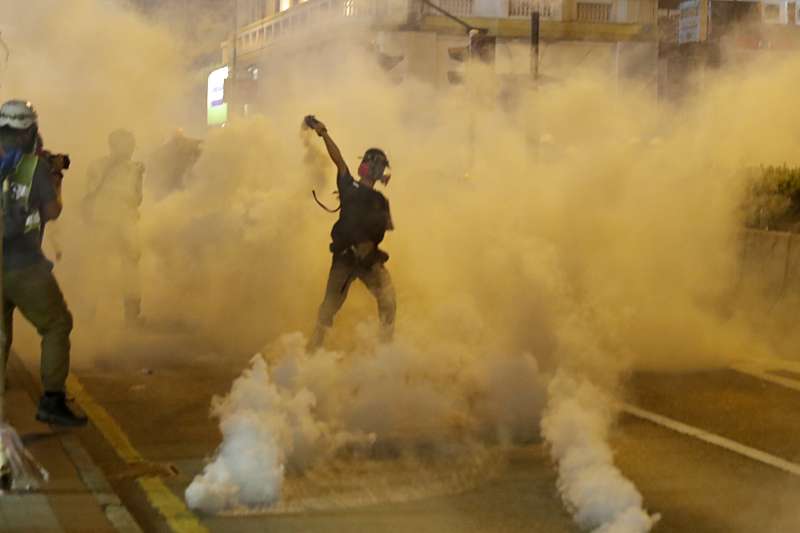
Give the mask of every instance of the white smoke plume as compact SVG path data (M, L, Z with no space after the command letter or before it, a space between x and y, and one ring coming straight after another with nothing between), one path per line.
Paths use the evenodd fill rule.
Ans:
M650 515L643 508L642 496L635 487L614 465L613 453L608 442L609 429L616 414L612 398L585 378L577 377L561 369L548 385L548 403L541 422L542 432L550 447L550 452L559 469L558 488L566 506L572 512L578 525L595 533L646 533L658 521L658 515Z
M305 472L341 451L368 455L376 441L402 455L421 445L428 460L451 460L453 455L465 459L459 466L481 464L487 459L478 435L487 433L507 443L529 433L543 400L541 378L534 360L523 357L495 365L496 371L480 373L492 377L479 384L471 374L441 373L423 362L436 355L403 343L377 345L365 327L359 346L349 353L320 350L311 355L305 353L305 337L298 333L282 336L236 380L229 394L212 402L212 416L219 417L223 441L211 461L186 490L186 499L191 507L209 513L262 510L277 502L287 472ZM498 410L518 404L518 409L499 414Z
M235 382L227 396L213 398L211 415L220 419L223 442L214 459L186 490L186 499L190 507L211 513L239 508L267 507L277 501L280 496L286 469L292 466L302 466L347 444L372 441L370 435L356 435L337 430L320 421L315 412L316 396L307 389L292 390L280 387L274 383L263 356L259 354L252 359L251 364ZM304 343L303 337L294 335L284 339L290 344Z

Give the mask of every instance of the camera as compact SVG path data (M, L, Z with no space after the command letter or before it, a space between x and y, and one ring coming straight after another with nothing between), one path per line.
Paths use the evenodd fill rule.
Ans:
M54 172L61 172L69 169L71 164L71 160L68 154L58 153L52 153L48 151L44 151L43 156L48 160Z

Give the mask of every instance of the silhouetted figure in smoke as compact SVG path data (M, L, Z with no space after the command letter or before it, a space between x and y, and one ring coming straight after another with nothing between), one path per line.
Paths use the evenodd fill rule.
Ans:
M394 230L388 200L373 187L377 181L387 185L390 179L389 162L385 153L378 148L370 148L364 155L358 170L359 180L353 178L337 146L329 135L324 124L310 116L305 118L305 124L316 132L324 141L328 152L337 169L337 184L341 207L339 218L331 230L332 241L330 248L333 256L324 299L320 307L317 324L308 346L309 350L314 350L322 346L327 331L332 325L334 317L345 301L352 280L360 279L377 300L381 326L381 340L390 341L393 335L396 307L395 294L390 275L385 265L389 258L388 254L378 248L387 230Z
M139 210L142 200L144 165L132 160L136 145L134 134L121 128L111 133L108 138L110 154L92 163L89 168L87 191L84 201L84 212L96 235L100 240L100 248L109 251L120 260L123 289L123 307L126 320L133 325L141 322L141 295L139 275L140 246L139 239Z
M177 130L168 141L155 150L148 162L147 202L158 202L174 192L184 189L191 174L191 169L200 157L202 153L202 140L187 137L181 130Z

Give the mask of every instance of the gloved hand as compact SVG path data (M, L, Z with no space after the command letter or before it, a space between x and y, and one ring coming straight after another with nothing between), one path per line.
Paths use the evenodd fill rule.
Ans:
M313 130L321 137L327 130L324 124L312 115L307 115L304 119L304 124L309 128Z
M365 241L353 246L353 250L357 259L360 261L363 261L371 255L375 249L375 244L369 241Z

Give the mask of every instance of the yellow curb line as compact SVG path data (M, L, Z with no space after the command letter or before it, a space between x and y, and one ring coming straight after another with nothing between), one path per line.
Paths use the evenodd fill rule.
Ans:
M87 393L82 385L74 375L70 374L67 380L67 389L69 394L74 397L76 402L89 417L105 438L112 446L122 460L129 464L142 462L143 458L131 443L128 437L111 415Z
M143 456L135 449L127 435L109 412L92 398L74 375L70 374L67 380L67 390L113 448L122 460L128 464L132 464L144 462ZM196 518L186 506L183 501L172 492L160 478L154 477L142 477L137 479L149 502L165 519L170 530L176 533L207 533L208 531Z
M204 533L208 532L185 505L182 499L178 498L166 485L161 478L154 477L141 477L136 480L142 488L151 504L164 516L170 529L176 533Z

